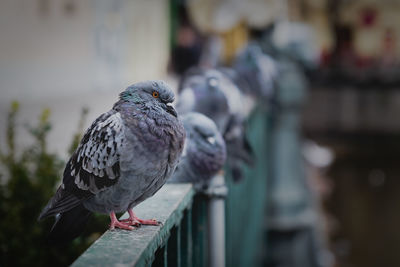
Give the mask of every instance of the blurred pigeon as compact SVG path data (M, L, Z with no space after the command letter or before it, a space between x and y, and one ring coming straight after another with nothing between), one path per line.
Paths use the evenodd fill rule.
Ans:
M184 149L181 159L174 173L169 180L169 182L177 183L188 182L194 183L196 189L200 190L208 188L208 182L212 176L222 169L226 159L226 150L225 143L222 136L218 130L214 122L203 114L195 112L191 112L182 116L182 120L186 131L186 137Z
M184 146L185 134L184 128L171 104L175 98L171 89L163 81L147 81L134 84L121 93L119 99L110 111L97 118L86 132L80 144L66 165L63 177L63 182L47 205L40 214L39 220L51 216L56 216L56 221L49 235L49 241L58 242L65 242L73 239L81 233L91 213L95 212L109 214L111 219L110 229L118 228L132 230L131 224L137 226L141 224L159 225L156 220L142 220L136 217L132 210L136 205L155 194L159 190L174 171ZM129 219L118 221L115 213L129 211Z
M302 65L306 70L313 70L317 68L319 63L318 56L318 51L315 32L312 27L304 23L283 21L274 24L272 31L268 34L271 36L265 36L264 42L270 42L269 46L273 45L276 54L282 54L289 57Z
M241 52L236 59L233 66L236 75L232 77L238 85L239 88L245 93L257 98L265 99L272 95L278 73L277 64L273 58L263 52L259 44L253 41L248 44Z
M177 111L183 114L193 111L204 114L213 120L222 134L226 144L228 155L227 161L231 167L234 181L238 181L242 179L241 166L242 162L252 165L254 161L253 153L246 137L245 128L245 120L251 110L252 106L250 102L245 102L248 100L230 78L223 71L216 69L209 69L195 68L188 71L181 79L179 89L179 97L177 105Z
M184 114L193 111L201 113L212 119L216 124L221 133L225 129L229 119L230 109L227 97L220 88L220 80L221 74L213 69L206 71L204 69L196 68L190 68L182 78L178 89L179 95L177 106L178 114Z

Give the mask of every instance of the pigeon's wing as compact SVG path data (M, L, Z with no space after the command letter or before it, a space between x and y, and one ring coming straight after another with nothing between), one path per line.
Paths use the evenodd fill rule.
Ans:
M80 144L68 162L64 171L63 182L57 191L55 195L49 202L40 215L39 219L54 215L61 212L65 212L77 206L84 200L115 184L120 176L120 165L119 163L122 145L124 141L124 125L119 112L113 110L103 114L95 120L82 139Z
M122 121L120 113L115 111L111 111L100 116L92 125L85 134L79 146L65 168L63 181L66 190L71 192L79 198L84 198L96 194L104 189L113 185L117 182L120 175L120 167L119 163L121 150L124 140L124 125Z

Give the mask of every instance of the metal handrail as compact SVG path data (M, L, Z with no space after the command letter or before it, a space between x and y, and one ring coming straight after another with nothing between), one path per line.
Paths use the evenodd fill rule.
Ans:
M157 263L166 261L177 263L170 266L187 266L187 264L181 264L185 255L179 255L180 248L185 242L183 239L191 235L189 226L182 232L184 217L189 215L187 211L191 209L194 193L192 185L188 184L167 184L155 195L135 208L135 213L142 218L154 218L163 223L159 226L143 226L131 231L117 229L107 231L71 265L75 267L82 266L143 266L158 265ZM172 246L176 246L175 251L169 255ZM122 218L128 217L126 213Z

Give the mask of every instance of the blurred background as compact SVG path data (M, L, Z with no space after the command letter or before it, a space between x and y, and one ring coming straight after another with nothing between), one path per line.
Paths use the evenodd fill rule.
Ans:
M164 79L176 89L180 77L189 67L198 65L212 67L219 65L230 66L243 49L254 40L264 43L266 34L269 42L289 53L298 53L292 57L299 65L307 80L299 127L304 157L308 162L306 170L307 179L317 200L320 225L329 255L326 266L400 266L400 231L396 228L400 223L400 216L397 212L400 207L400 166L396 155L400 145L400 89L400 0L217 0L33 0L0 0L0 136L2 200L1 211L7 216L1 216L1 265L9 265L22 247L35 246L44 232L33 227L40 209L33 204L46 202L60 179L63 165L83 130L100 114L110 109L121 91L134 82L149 79ZM70 257L54 250L51 259L44 260L35 252L28 253L26 264L39 257L38 265L48 265L58 261L67 264L100 235L87 234L84 239L76 241L79 249L72 248ZM108 224L99 222L96 229L100 234ZM11 185L9 177L26 177ZM25 221L22 216L30 211L33 219ZM26 241L14 237L24 235L24 230L37 234L25 234ZM25 207L21 199L31 203L32 207ZM34 201L36 194L42 194L43 198ZM32 182L33 177L46 177Z

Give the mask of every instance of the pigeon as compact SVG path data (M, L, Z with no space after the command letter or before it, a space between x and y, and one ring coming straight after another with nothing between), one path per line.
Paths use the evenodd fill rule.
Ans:
M168 181L172 183L179 183L190 182L194 184L194 188L199 191L207 189L209 180L223 168L226 158L226 148L224 140L216 125L211 119L200 113L195 112L191 112L182 116L182 120L186 131L186 137L184 149L179 163L174 173Z
M251 103L245 100L248 100L225 72L215 68L191 68L182 78L178 89L179 95L177 106L178 113L184 114L190 112L198 112L205 115L214 121L223 136L227 149L227 161L231 167L233 180L237 182L243 178L242 170L242 162L250 165L254 165L254 155L246 136L245 127L246 129L245 120L251 111L252 107Z
M207 70L195 67L188 70L181 79L178 90L179 96L176 108L179 114L183 114L195 111L203 114L210 118L214 121L221 132L225 129L229 119L230 109L227 97L220 88L220 81L221 75L218 71L213 69Z
M132 208L153 195L159 190L174 171L178 162L184 146L185 132L183 125L172 105L174 94L168 85L162 81L146 81L131 85L119 95L119 99L111 110L101 115L96 119L85 133L78 147L71 157L66 165L62 183L39 216L39 221L50 216L55 216L56 220L49 234L49 242L54 243L65 243L80 235L91 213L95 212L109 215L111 220L110 229L118 228L129 230L141 224L156 225L160 224L155 220L142 220L135 215ZM129 212L129 219L119 221L114 213Z
M269 98L270 98L273 93L278 74L278 66L274 59L262 51L262 49L258 43L253 41L248 44L240 53L233 64L234 74L230 75L242 91L246 94L250 95L254 98L264 101Z
M305 69L309 71L315 70L319 64L319 57L315 33L311 27L305 23L281 21L274 24L272 33L271 31L269 36L265 36L265 42L270 41L270 45L274 46L276 53L288 57L299 64Z

